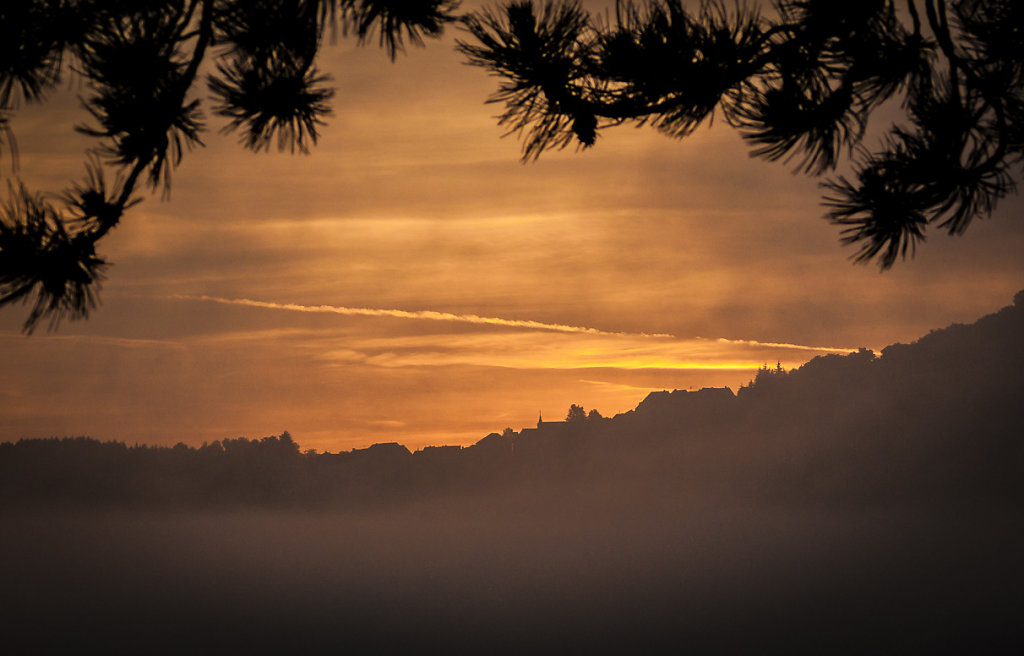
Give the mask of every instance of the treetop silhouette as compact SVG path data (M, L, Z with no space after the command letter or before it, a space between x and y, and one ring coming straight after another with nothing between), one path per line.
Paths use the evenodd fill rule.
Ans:
M214 63L205 83L215 103L210 108L247 149L307 152L316 142L335 93L315 63L325 36L354 34L362 44L375 39L392 59L408 44L439 36L447 23L459 20L467 33L457 47L469 60L503 79L491 101L506 105L499 122L524 138L523 158L530 161L549 149L594 145L601 130L623 123L650 124L670 137L684 138L719 114L747 140L754 156L791 162L800 172L823 177L828 219L841 228L841 241L854 247L857 262L877 261L884 270L914 251L930 226L960 235L975 218L990 216L999 200L1015 189L1024 143L1024 4L1010 0L868 0L840 3L817 0L779 0L771 18L742 3L705 0L690 12L680 0L617 0L613 16L593 16L574 0L513 0L458 18L456 0L87 0L72 2L9 0L0 5L0 151L16 162L17 150L10 119L20 107L42 103L64 75L81 79L87 120L76 129L97 140L81 180L56 197L31 191L13 181L0 213L0 307L18 302L32 304L23 330L30 333L46 318L54 329L63 318L84 318L96 305L107 262L95 248L137 201L139 183L168 195L172 171L201 139L206 119L199 94L201 63ZM874 151L863 145L869 118L883 104L898 99L904 116ZM835 173L842 162L849 162L850 173Z
M960 235L975 218L989 216L1000 199L1015 189L1024 144L1024 4L1010 0L866 0L855 2L816 0L779 0L773 18L741 3L707 0L690 12L680 0L617 0L613 17L592 15L574 0L513 0L468 17L464 22L473 38L459 42L470 61L502 79L490 102L505 104L499 122L522 137L524 161L573 143L585 149L594 145L601 129L625 123L650 124L671 138L685 138L719 114L749 142L752 156L793 163L797 171L816 176L833 173L823 184L828 220L841 227L841 242L856 247L855 262L877 261L884 270L914 251L930 225ZM883 103L898 98L904 121L891 127L881 145L872 150L863 144L869 118ZM850 160L850 174L834 174L843 160Z

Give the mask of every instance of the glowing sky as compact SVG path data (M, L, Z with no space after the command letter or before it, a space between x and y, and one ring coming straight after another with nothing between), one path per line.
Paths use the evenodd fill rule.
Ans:
M27 338L19 332L25 308L0 311L0 440L67 435L167 444L291 432L302 446L335 451L393 439L411 446L472 443L489 432L532 425L538 414L560 419L573 402L609 415L630 409L651 390L743 384L763 362L795 366L829 349L879 348L1002 308L1024 284L1024 202L1010 198L992 220L978 222L960 239L934 233L915 260L886 273L849 263L834 228L821 219L817 181L790 174L788 167L750 159L738 135L718 124L682 142L628 126L605 133L592 151L551 153L530 166L519 163L519 143L499 129L484 100L497 84L454 52L450 35L390 64L382 52L346 41L324 48L321 62L338 83L333 116L311 156L247 153L211 119L205 148L191 153L174 173L171 199L148 197L100 247L113 263L95 317ZM71 131L84 118L70 88L44 107L22 109L13 122L20 152L18 175L32 187L57 191L81 174L88 142ZM10 180L9 159L0 172Z

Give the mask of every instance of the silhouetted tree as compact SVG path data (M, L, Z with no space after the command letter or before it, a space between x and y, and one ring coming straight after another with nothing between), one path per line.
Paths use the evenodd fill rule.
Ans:
M238 133L241 144L252 151L268 150L274 143L279 150L306 152L316 142L334 92L314 63L326 33L354 33L362 43L375 38L393 60L407 41L420 46L425 37L437 37L452 19L457 0L82 0L70 3L49 0L4 0L0 5L0 149L16 154L10 118L23 105L38 105L66 74L77 79L72 86L86 90L81 100L91 119L76 128L100 142L87 159L85 180L69 187L59 199L31 191L19 183L10 183L7 201L0 211L0 306L21 302L33 305L23 329L30 333L44 317L53 329L64 317L84 318L97 303L97 293L107 261L96 253L96 244L118 224L127 209L139 201L133 196L140 182L168 194L172 169L180 163L185 152L201 143L204 121L200 98L200 68L211 71L205 82L216 101L212 112L229 120L223 131Z
M601 129L623 123L651 124L671 137L685 138L718 113L743 134L757 157L795 162L798 170L817 176L834 170L846 154L852 159L852 173L825 181L828 218L841 228L841 242L856 246L855 261L877 261L886 269L915 249L930 225L960 235L975 218L988 216L1014 185L1024 150L1024 3L999 0L908 0L901 15L894 0L780 0L771 19L744 5L708 0L689 12L680 0L617 0L614 19L594 18L576 2L515 0L462 18L471 37L458 45L471 62L505 78L491 101L506 104L499 122L524 136L524 159L573 143L593 146ZM77 128L100 142L87 159L85 178L53 198L12 182L0 215L0 306L20 302L32 305L23 329L29 333L46 317L53 328L65 317L82 318L94 307L107 263L95 247L135 202L138 183L169 193L171 172L190 148L201 144L205 121L197 91L201 64L207 63L207 87L216 101L212 109L247 149L308 152L329 110L333 91L314 63L325 36L338 31L377 41L393 59L407 41L418 45L455 19L456 0L211 0L7 0L0 4L0 149L17 156L10 118L21 106L41 103L66 73L78 78L90 120ZM906 115L874 152L862 146L869 117L883 102L899 97Z
M596 409L592 409L587 415L587 421L597 421L603 419L603 417L600 412Z
M1013 190L1024 147L1024 3L1011 0L908 0L898 8L895 0L778 0L771 19L742 3L708 0L689 12L680 0L617 0L613 19L592 16L578 2L511 0L464 20L473 39L459 42L469 60L502 78L501 87L489 100L506 106L499 122L523 137L523 159L532 160L544 151L569 145L593 146L602 128L623 123L650 124L670 137L685 138L717 113L744 136L756 157L794 162L797 170L817 176L833 171L846 155L852 159L852 173L824 181L827 218L841 228L841 242L856 246L855 261L877 261L884 270L913 251L930 225L960 235L975 218L990 216L998 200ZM870 150L862 144L870 114L887 101L899 97L905 121L892 127L878 149Z
M774 368L769 367L767 363L763 364L761 368L759 368L753 381L749 382L749 387L759 386L763 388L772 384L779 379L784 377L788 373L781 365L780 360Z
M586 416L585 410L581 405L571 404L566 418L566 422L571 423L581 422L585 420Z

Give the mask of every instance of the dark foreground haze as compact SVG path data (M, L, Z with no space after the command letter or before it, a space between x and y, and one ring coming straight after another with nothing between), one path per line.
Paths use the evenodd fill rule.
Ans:
M330 650L501 653L633 651L875 653L1019 653L1024 646L1024 449L1019 377L1024 369L1024 292L1010 306L973 324L937 330L912 345L891 345L879 357L867 352L818 358L792 372L766 370L736 396L722 389L652 394L634 411L608 419L593 417L489 437L469 449L409 453L396 445L347 454L303 454L284 436L256 443L228 441L214 449L137 450L85 440L39 441L0 445L3 539L0 543L3 639L17 653L96 647L107 653L320 653Z

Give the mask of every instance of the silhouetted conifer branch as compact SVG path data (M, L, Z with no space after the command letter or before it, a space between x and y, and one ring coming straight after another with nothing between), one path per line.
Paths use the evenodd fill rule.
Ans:
M87 232L70 232L66 229L64 217L54 204L18 185L11 185L0 218L0 307L18 302L31 304L32 308L24 326L25 332L32 333L42 318L48 318L52 330L65 318L82 318L98 304L97 291L107 263L95 254L92 240Z
M405 40L416 46L422 46L425 38L438 38L442 33L445 25L456 20L454 12L459 5L458 0L337 0L343 28L354 32L361 43L365 43L377 34L379 47L383 47L392 61L405 47Z
M531 2L512 2L503 11L489 10L464 18L463 25L478 41L479 45L461 41L459 47L472 64L485 67L493 73L506 79L488 102L506 104L498 124L508 126L510 133L522 133L524 140L524 159L535 159L546 149L566 147L575 138L585 147L594 144L597 125L588 93L590 60L593 44L585 13L579 4L546 2L536 10Z
M854 173L825 183L827 218L842 227L841 242L858 247L856 262L877 261L884 269L912 253L930 225L960 235L975 218L990 216L1000 199L1014 190L1024 149L1024 8L1011 0L925 1L921 12L915 0L908 0L906 14L900 14L891 0L837 3L824 0L781 0L770 19L739 4L708 0L686 7L681 0L618 0L613 20L591 16L577 1L513 0L487 9L463 21L471 37L458 45L470 62L502 78L499 89L488 101L505 103L500 121L522 136L524 159L534 159L547 149L593 145L600 130L621 122L649 123L671 137L684 138L719 112L750 143L752 156L795 162L798 171L817 176L833 171L846 159L854 159ZM869 117L882 103L900 97L907 114L874 153L863 142Z
M10 120L21 104L42 102L66 69L82 80L87 90L81 101L91 120L75 128L100 143L89 155L88 176L52 202L13 184L0 233L0 306L34 297L35 303L23 330L31 333L42 318L49 317L54 328L63 317L82 318L97 304L98 285L105 262L95 254L95 246L138 200L132 197L140 178L169 194L172 171L192 147L201 146L205 127L200 98L191 97L200 66L211 57L217 62L208 85L218 101L214 112L230 119L225 131L239 130L242 144L253 150L266 150L275 139L280 150L307 152L316 141L334 93L315 66L325 29L339 25L354 32L362 44L375 35L392 60L407 42L420 46L425 38L439 36L445 24L452 21L457 3L449 0L213 0L46 2L35 0L11 0L0 5L0 149L8 149L16 166L16 146ZM104 184L104 168L115 170L113 187Z
M267 61L257 62L250 58L239 57L227 65L218 65L219 77L210 77L210 89L222 102L214 108L218 113L231 119L225 131L241 130L240 142L253 151L267 150L276 136L278 150L308 152L310 143L315 144L318 137L317 126L325 124L321 117L330 113L329 101L334 91L322 85L328 78L296 62L279 57L270 56Z

